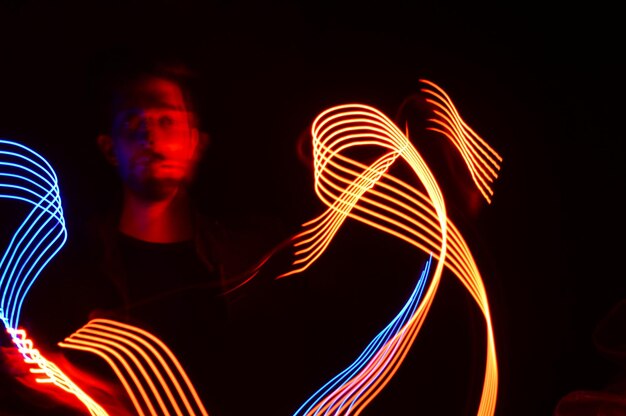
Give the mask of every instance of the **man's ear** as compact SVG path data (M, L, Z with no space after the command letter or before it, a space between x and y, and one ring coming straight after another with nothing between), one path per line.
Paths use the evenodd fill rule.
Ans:
M97 138L97 144L100 150L105 158L111 165L116 166L118 165L118 161L116 157L114 151L113 140L110 135L104 134L99 134Z
M200 153L201 154L205 154L204 153L208 148L210 144L210 136L207 132L199 130L198 131L198 149Z
M195 160L199 160L204 154L209 145L210 141L210 137L208 133L199 129L193 129L192 138L194 142L193 152L193 156Z

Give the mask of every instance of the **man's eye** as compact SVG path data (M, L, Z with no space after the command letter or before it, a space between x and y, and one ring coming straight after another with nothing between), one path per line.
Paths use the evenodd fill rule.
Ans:
M141 126L141 118L139 117L130 117L123 122L123 128L128 131L133 131L138 130Z
M174 119L172 117L168 116L161 116L159 119L159 124L161 128L167 128L171 127L174 123Z

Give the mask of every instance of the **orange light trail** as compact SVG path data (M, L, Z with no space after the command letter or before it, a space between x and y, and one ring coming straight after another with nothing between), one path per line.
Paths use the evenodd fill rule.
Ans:
M482 311L486 324L487 351L483 389L478 410L478 416L494 415L498 384L498 372L494 337L486 291L478 269L467 245L458 230L447 216L443 195L431 171L409 139L396 125L377 109L361 104L347 104L333 107L323 112L314 120L311 130L313 142L315 193L328 208L322 215L302 225L302 230L293 240L294 255L293 269L279 276L281 278L306 270L325 250L345 220L350 217L403 240L438 259L431 282L420 304L407 322L377 353L361 371L347 382L318 401L306 411L306 415L329 414L338 415L359 414L386 385L398 369L418 334L432 304L444 267L451 271L465 286ZM421 80L428 102L434 106L431 130L450 140L461 154L477 187L488 203L492 192L490 184L496 179L502 158L463 121L447 94L431 81ZM391 175L388 170L398 158L403 159L410 167L423 187L424 192ZM346 154L358 148L365 148L383 153L373 162L366 164L352 158Z
M163 415L208 415L193 385L178 360L165 344L149 332L133 326L107 319L93 319L58 345L64 348L79 350L95 354L104 359L114 372L124 387L138 414Z

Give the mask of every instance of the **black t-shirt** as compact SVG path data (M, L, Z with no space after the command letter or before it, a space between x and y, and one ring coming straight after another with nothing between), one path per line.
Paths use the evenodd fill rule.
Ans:
M143 241L118 233L116 237L120 264L124 276L121 275L124 304L113 317L141 328L156 336L170 348L182 365L208 409L219 409L220 381L224 371L224 331L227 315L224 300L221 296L220 281L216 268L209 269L198 257L195 244L192 240L173 243L152 243Z
M193 240L171 243L152 243L139 240L119 233L116 237L119 250L121 266L126 276L123 277L125 305L123 310L132 320L143 324L145 329L168 340L167 345L187 344L193 341L197 343L210 344L211 332L218 326L222 326L226 317L225 304L220 296L220 280L216 270L209 270L198 258Z

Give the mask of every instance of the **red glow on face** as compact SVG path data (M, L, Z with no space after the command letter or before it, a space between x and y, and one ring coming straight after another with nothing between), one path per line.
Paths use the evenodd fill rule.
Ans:
M193 115L188 109L180 87L174 82L160 78L150 77L140 81L125 94L118 104L112 132L113 149L118 169L123 180L135 187L142 188L148 183L163 181L177 183L189 180L197 158L199 133L194 124Z

